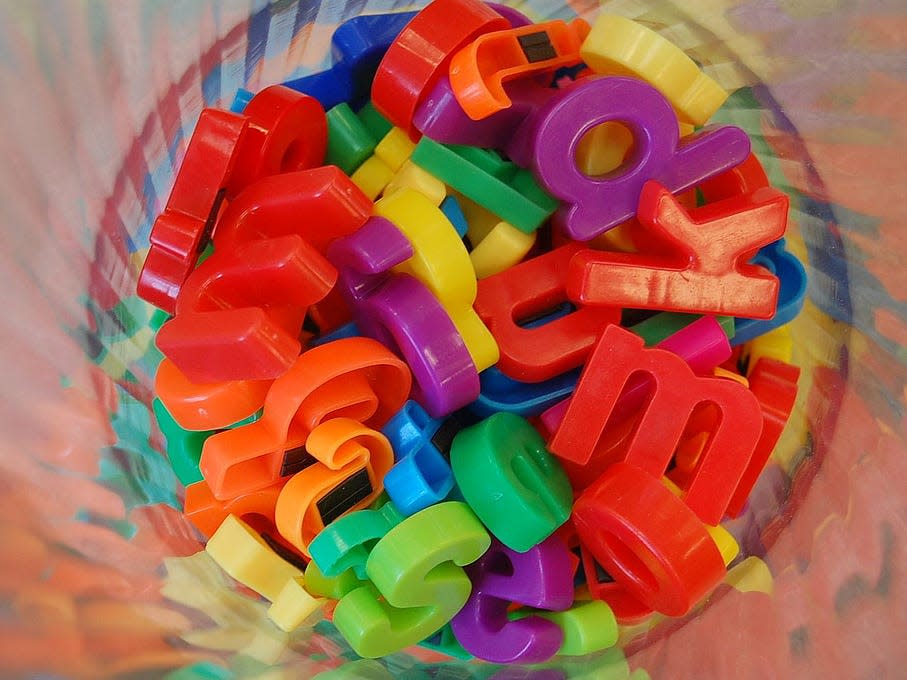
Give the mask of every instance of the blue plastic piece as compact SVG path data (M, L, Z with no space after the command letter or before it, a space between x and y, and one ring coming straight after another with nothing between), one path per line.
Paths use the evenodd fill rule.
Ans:
M409 399L381 430L392 445L397 462L384 478L385 489L396 507L406 517L445 499L453 488L454 481L450 465L432 439L442 427L444 421L430 417L418 403Z
M467 233L468 226L466 218L457 200L454 196L448 196L441 202L440 209L445 216L451 223L461 239L465 237Z
M571 302L563 302L551 310L541 315L529 318L517 323L520 327L529 329L540 327L546 324L554 321L576 311L576 307Z
M374 75L383 56L402 30L417 13L412 12L357 16L347 21L336 30L332 38L332 52L335 64L346 63L350 76L352 88L352 96L351 107L356 110L368 101Z
M507 412L527 418L539 415L550 407L573 394L582 369L575 369L545 381L536 383L526 383L514 380L493 366L480 373L480 396L468 407L472 412L484 418L499 412Z
M406 517L446 499L453 486L453 477L449 463L433 447L425 446L394 465L384 478L384 487L394 503Z
M332 108L342 102L347 102L355 111L368 100L374 74L384 54L405 25L415 16L415 12L401 13L387 13L354 17L340 25L333 34L332 41L333 64L331 68L320 73L285 82L284 85L312 96L319 100L325 109Z
M427 444L431 444L431 439L440 428L442 423L441 419L433 418L416 402L408 399L401 408L385 425L382 429L382 433L388 438L394 451L395 461L398 462Z
M239 88L236 93L229 109L231 112L241 114L254 96L254 93L244 88Z
M325 110L332 108L343 102L350 101L352 94L352 84L349 73L341 63L331 69L293 80L284 82L285 86L316 98Z
M767 268L780 279L779 297L776 313L771 319L765 320L742 318L735 318L735 334L730 342L733 347L760 336L793 320L803 308L807 287L807 276L804 266L797 257L786 250L786 242L783 238L762 248L753 259L752 262Z
M560 80L565 77L575 81L579 74L588 68L585 63L580 63L575 65L562 67L556 70L551 79L551 87L557 87Z
M335 340L353 337L360 337L362 334L355 322L350 322L337 328L330 332L311 339L308 343L307 347L313 347L325 344Z

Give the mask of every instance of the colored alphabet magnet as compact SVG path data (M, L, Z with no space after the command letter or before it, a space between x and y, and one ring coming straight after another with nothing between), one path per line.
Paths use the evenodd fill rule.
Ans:
M586 241L635 216L643 187L650 180L657 181L673 193L680 193L744 161L750 154L750 142L744 131L732 126L708 126L681 141L677 119L670 105L659 92L646 83L626 77L589 77L553 97L528 118L511 145L530 145L535 174L544 188L563 202L555 216L556 223L572 239ZM589 177L576 166L575 155L583 135L596 126L611 121L622 122L633 134L634 146L631 158L617 170L602 177Z
M359 656L376 659L416 645L463 660L562 666L554 657L594 654L618 643L618 621L644 630L649 616L684 616L723 580L741 548L719 521L741 515L795 408L799 375L791 321L803 307L808 281L794 240L785 240L789 199L773 186L743 129L707 123L729 94L684 51L638 21L610 14L535 23L511 7L474 0L432 0L418 12L359 15L336 27L330 69L252 93L240 88L229 111L202 110L166 204L151 228L149 251L136 287L141 298L161 309L140 344L154 340L164 356L156 373L153 407L175 475L185 486L184 515L208 540L207 553L233 577L272 602L267 615L288 634L322 611ZM365 661L346 673L381 676L383 667ZM561 670L546 668L497 675L561 677ZM120 314L114 309L94 316L98 326Z

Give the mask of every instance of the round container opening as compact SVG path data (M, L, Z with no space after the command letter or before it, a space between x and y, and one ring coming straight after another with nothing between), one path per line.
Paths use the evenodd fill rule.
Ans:
M153 379L161 357L152 339L164 316L136 298L135 287L154 218L163 208L198 113L206 106L228 107L239 87L253 91L327 67L331 34L339 23L355 15L405 9L385 0L341 3L204 1L166 5L146 0L129 4L8 5L0 9L0 75L9 95L0 104L7 132L0 139L6 162L0 170L0 271L7 304L1 344L5 361L0 464L0 598L0 676L9 677L248 678L556 678L895 677L907 663L902 633L907 629L904 563L907 465L904 404L907 397L907 300L904 296L905 140L903 8L893 2L717 0L706 7L664 0L553 3L533 0L514 5L534 20L613 12L639 20L679 44L732 94L712 122L735 124L747 131L772 183L791 197L787 248L804 262L810 275L807 304L792 326L795 363L804 368L795 414L741 517L725 524L742 547L728 580L689 616L623 628L619 648L591 657L562 657L540 668L502 668L465 660L440 636L434 649L413 648L377 661L360 661L326 620L294 635L281 634L266 618L267 605L223 574L201 549L199 537L179 511L183 489L163 455L163 438L152 417ZM635 553L613 543L616 558L651 576Z

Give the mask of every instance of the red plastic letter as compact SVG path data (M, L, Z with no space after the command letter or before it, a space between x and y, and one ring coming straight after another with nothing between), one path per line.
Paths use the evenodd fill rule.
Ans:
M565 316L533 328L520 327L520 322L551 310L567 301L565 290L565 273L571 258L583 249L580 244L569 244L479 281L475 310L494 336L500 350L499 369L508 376L526 382L542 382L581 365L591 352L597 338L609 324L620 322L620 308L587 308L574 311Z
M219 251L203 263L187 280L179 296L176 317L161 326L156 344L191 381L200 383L230 380L263 380L276 378L288 369L301 350L299 336L307 308L327 295L336 281L337 273L333 266L298 235L255 241L234 250Z
M304 238L310 245L323 254L332 240L355 231L365 223L372 211L372 201L335 165L265 177L248 187L226 208L217 225L214 240L217 249L232 248L251 240L296 234Z
M195 266L199 255L207 245L237 161L239 147L247 132L248 120L243 116L206 108L201 114L188 146L165 209L156 219L150 234L151 246L137 284L137 293L143 299L171 314L175 313L176 301L180 288Z
M797 383L800 373L800 368L774 359L760 358L749 374L750 389L755 395L762 410L763 423L762 432L748 466L740 481L728 507L727 513L733 517L738 516L781 435L792 411L798 390Z
M718 202L687 213L665 187L650 181L642 190L639 207L640 223L674 246L675 256L616 253L587 250L580 253L571 261L567 284L569 297L577 303L736 316L764 319L771 318L775 311L779 287L779 280L763 268L745 262L761 247L784 236L787 219L788 197L775 189L763 189L749 195Z
M233 193L237 193L257 180L267 176L320 166L323 162L327 145L327 124L325 112L317 99L281 85L274 85L264 89L255 95L243 111L243 115L249 119L249 132L241 147L231 188Z
M722 556L703 524L690 509L656 478L632 465L618 462L578 498L574 507L573 519L582 544L587 547L599 563L636 599L655 610L671 616L681 616L722 579L726 571Z
M387 51L376 72L372 86L372 99L375 106L394 125L415 133L411 123L418 104L436 81L443 75L454 54L481 34L492 31L509 29L510 23L486 4L477 0L435 0L422 9L403 29Z
M549 443L549 450L564 459L584 464L592 458L609 425L610 416L627 384L638 375L648 378L652 385L650 397L637 421L636 429L623 446L615 447L610 453L613 463L625 461L641 468L658 479L664 474L691 415L699 404L709 404L720 412L718 423L685 488L684 502L707 524L717 524L723 516L732 495L746 469L762 428L760 407L753 394L737 381L714 378L697 377L680 357L666 350L644 348L642 339L616 326L610 326L604 333L585 367L561 425Z

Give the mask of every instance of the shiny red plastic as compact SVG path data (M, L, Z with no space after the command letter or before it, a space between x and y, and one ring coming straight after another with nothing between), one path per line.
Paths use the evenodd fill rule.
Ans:
M188 146L165 208L155 221L150 234L150 248L137 284L137 292L140 297L170 314L174 313L180 288L195 266L199 255L207 245L224 198L227 194L239 153L239 149L248 132L248 119L240 115L213 109L204 109L201 114Z
M617 326L609 326L602 335L592 355L587 362L561 424L548 445L549 450L565 460L585 465L604 443L612 448L606 458L596 455L597 463L604 470L610 463L627 462L639 467L658 479L664 474L694 410L701 404L709 404L721 412L707 445L684 487L684 502L706 523L717 524L724 515L729 501L746 469L762 428L762 418L756 397L737 381L696 376L683 359L665 350L644 348L642 339ZM635 429L631 435L619 440L615 447L610 432L626 423L611 423L611 415L628 381L635 376L645 377L651 385L649 399L640 404L640 410L634 417Z
M565 274L571 258L583 249L581 244L568 244L479 281L474 308L494 336L500 350L499 369L508 376L524 382L541 382L581 365L590 354L597 339L607 326L620 321L620 308L583 308L539 326L528 328L519 325L526 320L545 315L567 302L565 290Z
M693 189L687 191L677 197L682 206L689 211L696 208L697 191L701 194L706 204L743 196L770 186L767 176L757 156L751 153L749 157L740 164L726 171L708 179ZM633 218L628 231L636 250L649 253L662 252L671 252L671 246L641 227L637 219Z
M393 124L417 136L412 124L413 116L420 101L439 77L444 75L454 54L481 34L511 28L508 21L484 3L477 0L436 0L429 4L410 21L389 48L379 66L372 84L372 103Z
M371 214L373 202L336 166L323 166L316 168L266 177L246 188L224 211L218 222L214 237L215 246L220 249L235 247L251 239L298 234L323 255L333 239L352 233L361 227ZM350 321L351 315L339 291L335 288L323 299L309 308L309 316L316 325L320 333L328 332Z
M726 572L722 556L703 524L689 508L654 476L630 464L616 463L579 497L574 505L573 520L582 543L617 582L641 603L669 616L683 616L702 597L721 581Z
M669 191L657 183L649 182L644 186L640 199L638 216L641 224L658 239L671 246L672 255L661 249L659 253L611 253L589 250L579 253L571 262L566 281L569 298L581 304L725 315L763 319L771 318L775 312L779 288L779 280L764 268L746 263L759 248L782 237L787 223L788 196L774 189L766 188L744 196L728 199L686 212Z
M631 624L637 622L653 613L653 609L629 593L623 584L610 578L606 578L599 572L604 570L587 547L581 545L581 554L582 564L588 590L592 597L606 602L610 607L618 622L622 624Z
M250 240L296 234L300 237L323 254L333 239L351 233L360 227L371 214L373 202L336 166L324 166L316 168L270 176L259 180L242 191L223 212L214 234L214 243L218 250L235 247Z
M708 179L694 188L676 197L682 206L689 211L697 208L697 193L701 193L705 203L709 204L728 199L740 197L770 186L767 176L757 156L751 153L741 164ZM633 218L629 234L637 251L649 253L672 253L672 245L640 226L637 218Z
M232 380L264 380L276 378L289 368L301 351L300 332L308 307L326 296L336 282L337 270L319 253L298 235L250 242L240 248L220 250L206 260L186 281L177 301L177 315L162 326L157 336L157 347L192 381L198 383Z
M324 299L313 305L309 309L308 318L316 327L319 335L324 335L352 321L352 314L339 287L335 286Z
M325 112L318 100L282 85L274 85L264 89L254 96L242 112L250 121L248 133L240 148L240 153L231 183L232 193L237 193L261 178L271 175L317 167L323 163L327 145L327 124Z
M713 177L700 184L698 188L707 204L752 193L759 189L770 186L767 176L761 163L756 155L751 153L745 161L731 169Z
M797 396L800 368L772 358L760 358L749 373L748 377L751 391L755 394L761 408L763 424L761 435L745 472L740 480L728 506L727 514L733 517L738 516L742 511L747 499L782 433L791 413Z
M637 423L633 417L616 420L612 414L611 418L596 444L592 455L588 461L582 463L565 459L561 459L562 466L570 481L576 495L597 480L629 447L636 430ZM633 409L638 409L641 404L637 404Z
M251 100L242 115L211 109L203 111L190 141L166 207L153 225L150 237L151 247L137 285L139 296L170 314L174 313L180 288L195 266L199 255L207 245L225 199L230 200L248 185L265 176L317 166L323 162L327 141L327 127L325 113L316 99L282 86L272 86L263 90Z

